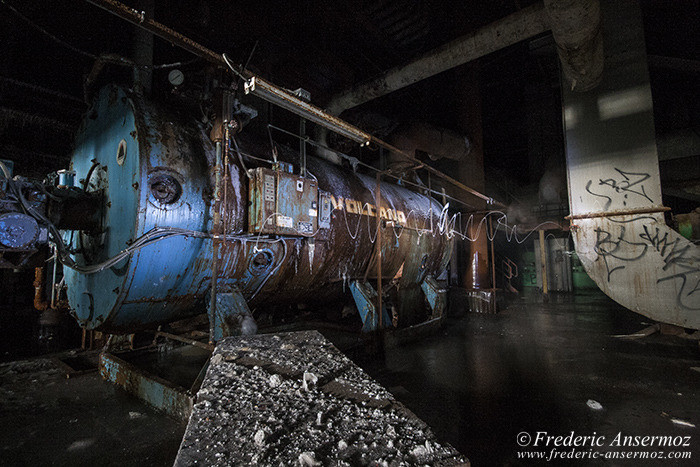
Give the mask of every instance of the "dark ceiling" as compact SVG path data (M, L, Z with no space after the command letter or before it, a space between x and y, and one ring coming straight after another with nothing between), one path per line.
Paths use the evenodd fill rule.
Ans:
M437 0L364 0L352 2L317 0L298 2L263 1L235 2L220 0L156 0L154 18L217 52L225 52L240 64L250 59L250 68L277 84L293 89L301 87L311 92L313 102L321 106L336 93L417 56L426 51L534 3L529 0L495 0L472 2ZM39 172L60 168L69 152L72 135L83 111L83 82L97 55L105 53L132 56L134 26L84 1L1 0L0 9L0 148L5 158L18 160L18 169ZM532 121L533 106L546 101L548 119L558 122L559 70L550 38L546 36L492 54L466 66L477 69L483 114L485 161L488 169L504 173L523 185L536 182L544 161L533 160ZM474 86L474 81L462 84L460 69L449 71L362 106L397 120L422 120L443 127L460 131L461 108L453 103L460 86ZM698 1L642 1L650 55L679 58L698 64ZM697 94L697 71L684 72L663 67L658 72L652 70L655 102L663 112L656 122L665 131L680 126L697 126L698 104L679 107L674 103ZM153 58L155 64L193 60L188 53L156 38ZM155 70L154 81L165 82L168 70ZM110 70L116 78L123 78L124 70ZM550 145L550 152L557 152L561 144ZM125 1L131 6L140 8L138 1ZM550 155L561 160L562 154Z

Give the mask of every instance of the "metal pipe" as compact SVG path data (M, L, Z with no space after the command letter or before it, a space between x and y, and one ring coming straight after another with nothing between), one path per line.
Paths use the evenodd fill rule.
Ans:
M539 230L540 259L541 263L542 287L543 294L546 299L548 292L547 269L545 243L545 230Z
M205 350L212 351L214 350L214 345L206 344L202 342L192 339L169 333L158 330L155 334L155 337L163 337L167 339L173 340L191 345Z
M492 217L489 216L488 221L489 231L489 235L491 238L491 242L490 248L491 252L492 280L492 286L494 294L494 298L493 302L495 305L496 299L495 301L496 281L496 260L494 248L495 238L493 227Z
M146 16L146 12L135 9L115 0L86 0L86 1L134 24L149 31L155 35L184 49L213 63L219 65L224 65L223 61L220 55L201 45L183 35L152 19Z
M640 214L647 214L672 211L670 207L653 207L618 210L605 212L598 212L579 214L566 216L565 218L570 220L595 218L604 217L610 217L631 215Z
M50 305L51 303L51 308L55 308L56 286L56 279L58 259L58 250L56 245L54 243L53 248L53 260L52 275L51 294L51 298Z
M330 101L326 108L329 113L337 115L346 110L385 95L473 60L549 30L542 3L538 3L497 21L430 51L412 62L388 70L378 77L355 87L338 95Z
M377 288L378 296L377 301L378 325L378 329L383 329L384 325L383 321L382 298L382 262L381 239L381 217L379 214L381 203L381 173L376 173L376 181L375 204L377 210L376 221L376 235L375 239L376 243L376 255L377 261L376 265L377 273Z
M43 296L44 286L44 267L36 267L35 270L35 279L33 284L35 289L34 302L34 306L36 310L41 311L45 311L48 307L48 303L44 300Z
M306 174L306 155L307 157L306 148L306 121L303 117L300 120L300 175L305 178Z
M230 146L231 138L229 121L224 123L224 142L223 173L223 205L228 207L228 186L230 182L229 166L230 162ZM229 221L229 211L225 209L223 219L223 227L221 233L226 234L226 227ZM224 234L224 242L226 237Z
M133 36L134 48L133 55L134 61L137 66L132 70L134 83L134 87L148 96L151 92L153 71L152 67L153 63L154 38L153 34L141 28L137 27ZM155 9L154 4L154 0L140 0L136 3L143 9L142 13L148 16L152 16Z
M242 76L250 76L244 85L245 94L252 94L326 128L362 145L368 145L373 136L323 110L284 90L245 70Z
M289 92L268 82L246 70L237 71L229 64L224 56L220 55L177 32L149 18L145 14L114 0L84 0L141 27L150 31L157 36L215 64L229 68L233 72L243 77L247 80L244 86L246 93L251 93L269 102L282 107L304 118L361 144L366 145L371 142L381 147L398 153L446 181L463 190L488 202L504 207L503 203L496 203L490 198L472 189L432 167L426 165L411 155L406 153L315 106L306 102ZM501 21L506 23L509 17ZM532 8L522 11L528 11Z
M212 232L212 273L209 312L211 316L216 316L216 297L218 273L218 255L219 239L221 219L220 211L221 201L221 187L222 181L221 177L222 155L222 145L221 141L216 141L216 164L214 169L215 175L214 205L213 209ZM214 323L215 319L210 319L210 323ZM214 335L210 331L210 338Z
M467 186L455 179L430 166L425 164L411 155L381 140L372 137L371 142L390 151L397 152L416 163L418 165L414 169L416 170L421 168L435 175L466 192L481 199L486 201L489 205L499 206L503 208L507 208L506 205L491 198Z

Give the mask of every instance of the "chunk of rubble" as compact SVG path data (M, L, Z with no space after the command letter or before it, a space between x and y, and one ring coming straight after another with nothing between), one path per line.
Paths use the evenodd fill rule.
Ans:
M426 424L420 420L339 351L317 331L226 338L218 344L213 354L220 364L210 365L202 385L175 462L175 466L204 465L332 465L468 465L468 460L448 444L439 442Z

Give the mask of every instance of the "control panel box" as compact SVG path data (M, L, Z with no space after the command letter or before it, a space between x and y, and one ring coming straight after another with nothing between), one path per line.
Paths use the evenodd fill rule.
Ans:
M250 182L249 195L250 204L249 211L249 232L256 233L297 236L313 236L318 228L318 218L319 214L317 181L282 171L277 171L265 168L256 168L253 172L253 176Z

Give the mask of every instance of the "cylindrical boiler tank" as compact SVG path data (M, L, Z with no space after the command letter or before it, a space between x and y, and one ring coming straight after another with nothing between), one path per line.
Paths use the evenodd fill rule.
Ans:
M212 280L212 233L215 147L193 115L145 102L141 96L111 85L100 91L79 132L71 167L87 191L103 190L105 202L102 233L66 232L64 238L76 252L76 262L87 267L81 271L64 268L71 310L82 326L114 333L129 332L205 312L203 300ZM262 304L322 302L344 293L350 280L376 279L374 263L377 216L381 218L382 279L394 282L400 320L409 321L425 300L419 298L422 279L444 269L452 246L447 234L444 207L430 197L382 181L380 207L375 206L376 180L309 157L306 177L289 174L278 168L249 168L250 180L236 156L231 158L222 202L223 233L220 238L217 290L238 290L253 308ZM263 158L271 149L240 138L241 158L249 153ZM265 203L275 198L274 212L266 216Z

